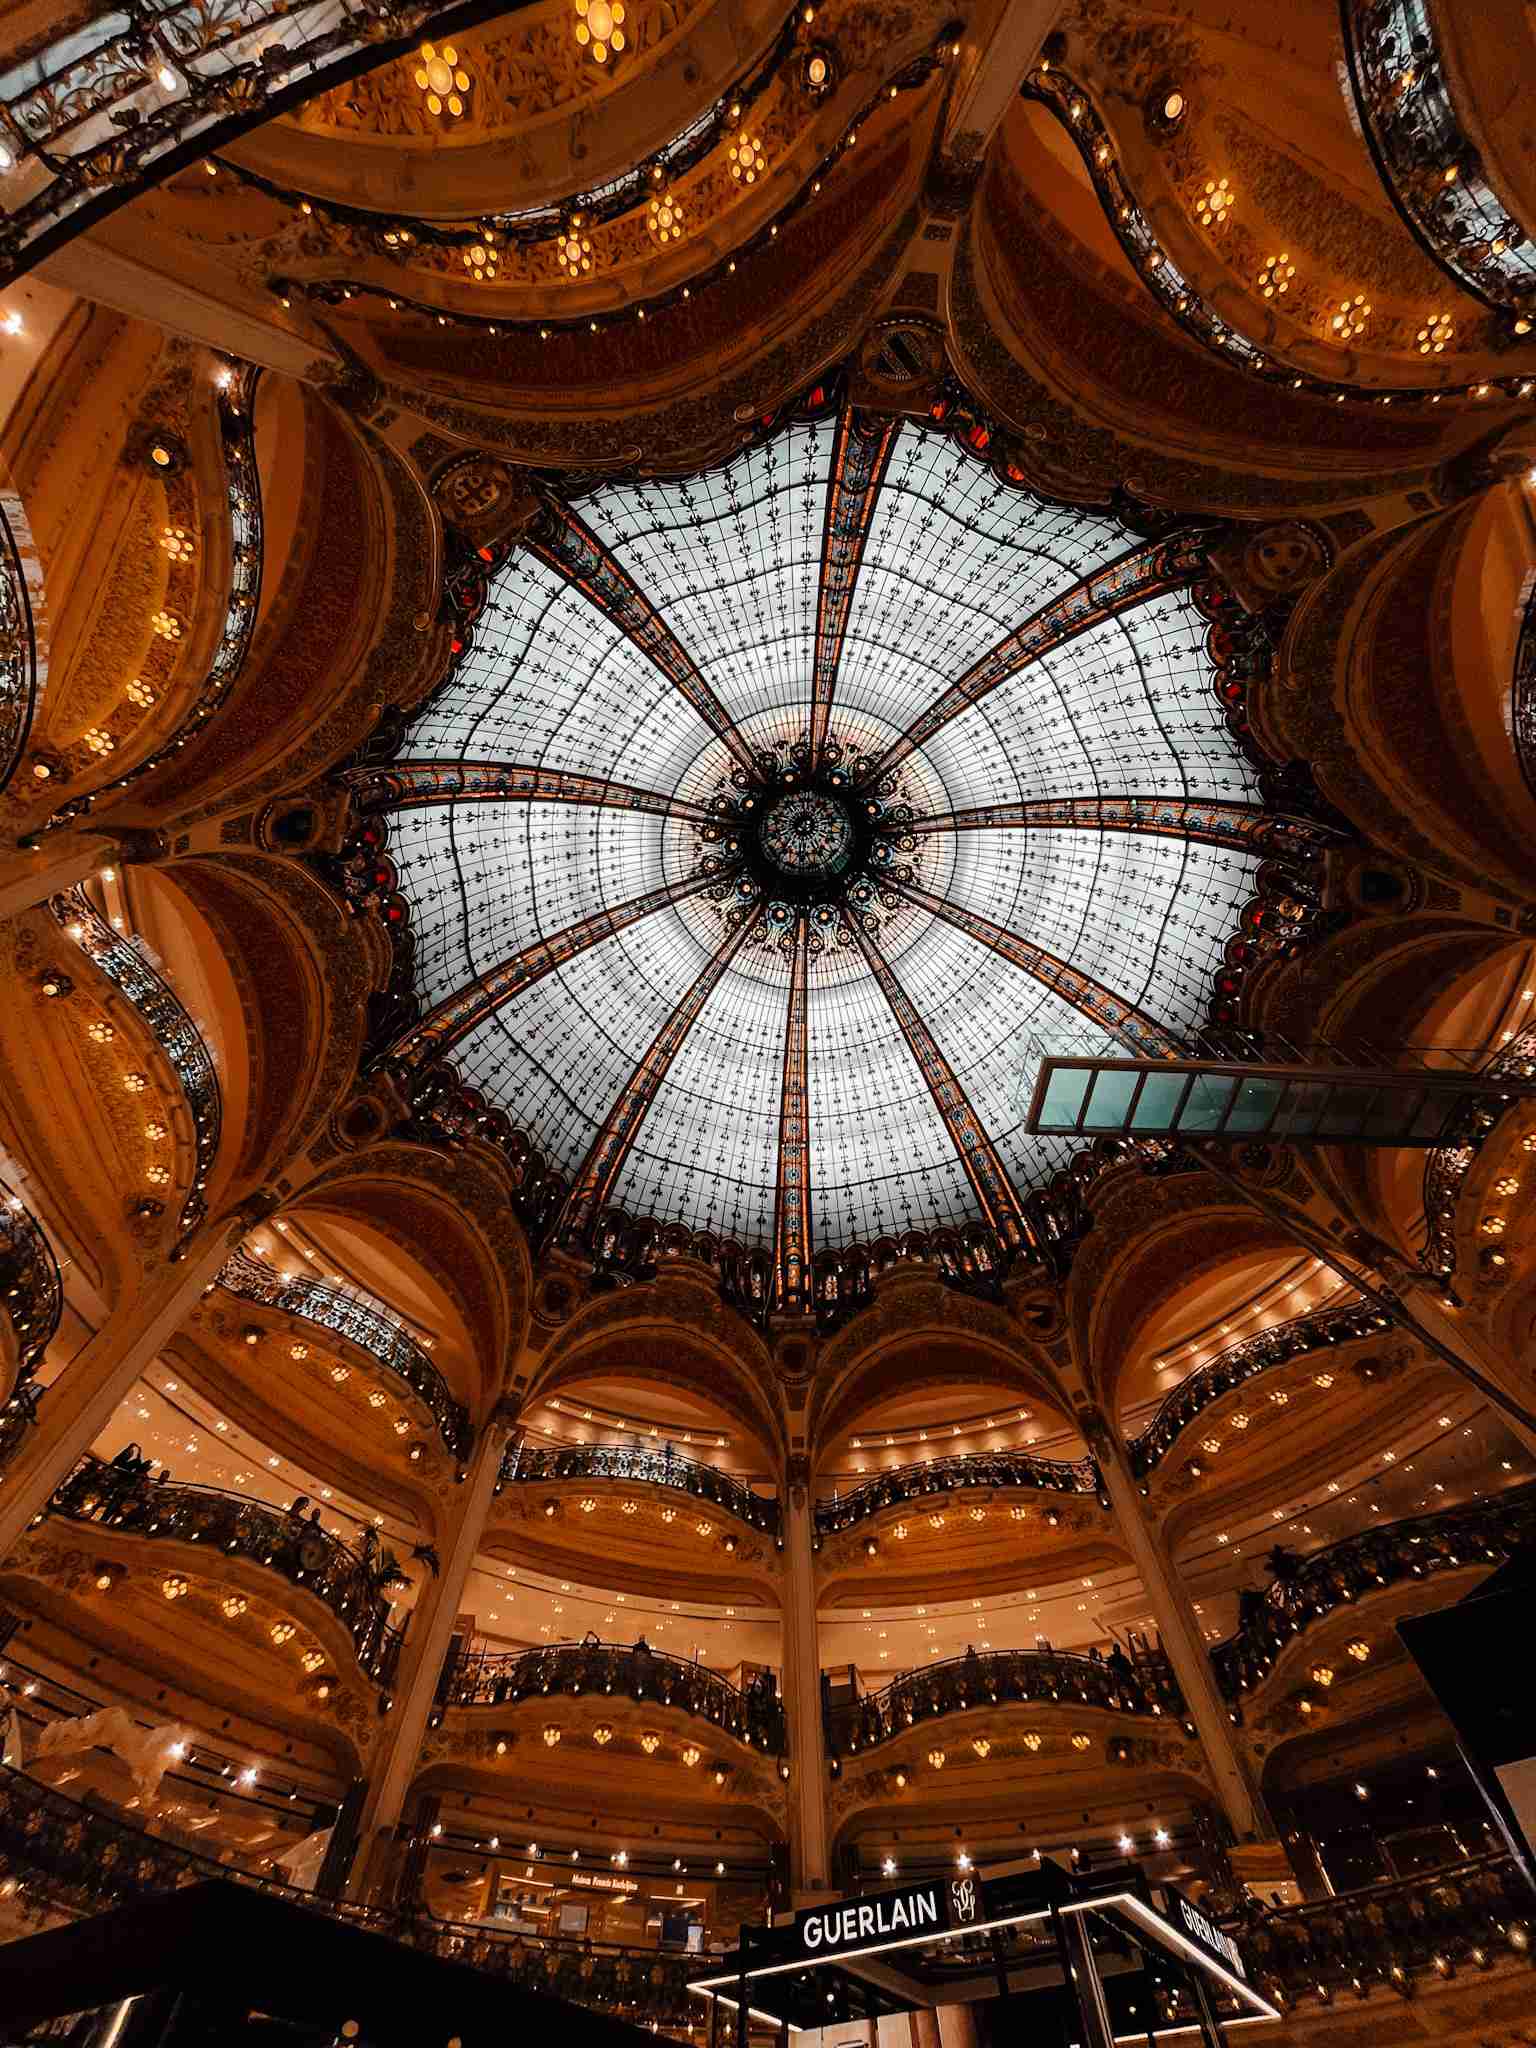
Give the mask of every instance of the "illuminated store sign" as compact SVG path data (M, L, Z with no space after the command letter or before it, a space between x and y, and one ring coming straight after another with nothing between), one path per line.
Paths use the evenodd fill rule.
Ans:
M927 1933L939 1934L951 1928L951 1892L957 1888L944 1881L932 1881L829 1907L803 1909L795 1918L797 1942L804 1954L824 1957L904 1940Z
M1241 1955L1234 1942L1197 1906L1176 1887L1169 1885L1166 1889L1173 1924L1200 1948L1237 1977L1246 1981L1247 1971Z

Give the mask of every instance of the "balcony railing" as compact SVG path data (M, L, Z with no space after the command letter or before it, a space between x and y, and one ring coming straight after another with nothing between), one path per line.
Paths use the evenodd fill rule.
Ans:
M147 1024L177 1077L193 1126L195 1160L192 1184L181 1209L180 1228L188 1232L206 1214L205 1187L218 1151L222 1125L222 1097L217 1072L204 1038L172 988L135 942L120 936L95 908L82 888L51 899L51 912L82 951L103 971Z
M562 1446L557 1448L510 1446L503 1458L498 1484L540 1483L609 1479L680 1490L723 1509L751 1527L776 1536L780 1528L780 1507L777 1498L761 1496L741 1481L709 1465L678 1454L669 1443L660 1451L624 1446Z
M1536 593L1532 594L1524 614L1514 667L1511 702L1511 721L1516 755L1530 793L1536 798Z
M19 764L30 731L37 698L37 666L34 627L24 567L12 528L0 503L0 791L4 790Z
M643 1640L629 1646L596 1642L561 1644L515 1652L465 1651L449 1673L442 1697L446 1705L512 1705L528 1698L621 1696L648 1701L711 1721L742 1742L781 1758L788 1751L784 1709L769 1679L743 1690L703 1665L651 1649Z
M1127 1658L1123 1668L1079 1653L1038 1650L1012 1650L1001 1652L971 1652L898 1677L875 1693L825 1706L824 1720L828 1749L833 1756L849 1756L875 1747L933 1719L1002 1704L1099 1708L1137 1715L1181 1715L1184 1707L1165 1660L1150 1653L1133 1666Z
M247 365L231 367L218 395L225 464L226 500L232 538L229 591L219 640L201 685L177 728L156 749L110 781L70 799L52 813L41 830L48 833L91 813L102 799L109 799L175 758L222 705L242 671L257 619L264 552L260 482L253 437L255 389L259 371ZM171 0L170 13L181 12L184 0ZM4 234L0 229L0 275L3 271ZM240 7L250 7L250 0L239 0Z
M891 1469L845 1492L815 1503L814 1526L821 1536L847 1529L889 1507L932 1495L975 1488L1041 1491L1074 1496L1102 1497L1099 1471L1093 1459L1059 1460L1032 1456L1026 1452L1010 1451L943 1457Z
M382 1687L393 1682L403 1632L390 1624L383 1587L404 1580L393 1559L373 1546L361 1553L350 1550L315 1522L220 1489L151 1479L144 1468L116 1465L89 1454L53 1494L48 1511L72 1520L165 1540L202 1544L209 1552L238 1557L276 1572L326 1605L350 1633L360 1667Z
M1511 310L1536 307L1536 247L1510 216L1489 181L1453 105L1435 35L1434 10L1423 0L1344 0L1341 10L1350 79L1361 125L1387 193L1418 242L1459 285L1491 308Z
M365 1908L299 1891L272 1877L174 1845L39 1783L18 1771L0 1766L0 1864L21 1880L33 1902L76 1914L90 1914L213 1879L233 1881L393 1938L414 1948L497 1974L518 1985L552 1993L584 2006L621 2011L628 2017L664 2024L691 2018L685 1980L697 1961L623 1946L503 1933L476 1924L442 1921L427 1914Z
M1502 1853L1256 1917L1231 1929L1242 1944L1253 1977L1266 1989L1280 1992L1285 2003L1330 2003L1337 1990L1363 1995L1384 1986L1408 1996L1415 1978L1450 1975L1458 1967L1488 1968L1496 1954L1508 1954L1522 1936L1526 1947L1536 1902L1512 1858Z
M1502 1565L1518 1547L1536 1538L1536 1481L1481 1502L1362 1531L1304 1557L1280 1553L1273 1583L1264 1595L1248 1597L1248 1612L1237 1632L1210 1652L1219 1682L1226 1697L1235 1700L1266 1677L1288 1641L1318 1620L1384 1587L1472 1566Z
M240 1299L291 1314L350 1342L404 1382L430 1410L444 1446L461 1462L469 1456L473 1433L467 1408L453 1396L436 1365L402 1324L376 1305L302 1274L288 1280L242 1251L236 1251L221 1270L218 1284Z
M34 1376L62 1317L63 1290L58 1264L37 1221L20 1196L0 1180L0 1311L9 1321L17 1347L17 1376L0 1414L0 1474L5 1470L35 1419L42 1392Z
M1419 1264L1447 1281L1457 1270L1456 1232L1458 1203L1465 1179L1483 1146L1497 1127L1509 1098L1500 1103L1491 1093L1486 1099L1470 1102L1457 1113L1444 1142L1426 1154L1422 1202L1428 1234ZM1505 1075L1526 1082L1536 1075L1536 1028L1526 1028L1487 1062L1482 1071L1493 1078Z
M1209 1405L1253 1377L1305 1354L1371 1335L1390 1327L1389 1319L1366 1303L1353 1302L1291 1319L1230 1346L1170 1391L1145 1429L1126 1446L1134 1473L1141 1478L1153 1470L1172 1449L1178 1437Z

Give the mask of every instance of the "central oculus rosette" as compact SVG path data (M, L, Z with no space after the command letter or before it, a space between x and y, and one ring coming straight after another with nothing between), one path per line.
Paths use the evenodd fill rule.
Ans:
M913 880L914 812L895 775L881 774L874 760L829 738L815 759L807 742L783 743L755 754L751 769L739 764L709 799L710 821L699 828L700 871L715 880L710 892L731 924L750 919L754 941L774 941L791 951L802 923L813 953L829 943L852 945L855 924L870 930L900 903L891 885Z

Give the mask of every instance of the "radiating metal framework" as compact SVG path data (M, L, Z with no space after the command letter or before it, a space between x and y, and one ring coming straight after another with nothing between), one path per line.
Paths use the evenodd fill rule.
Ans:
M529 549L582 591L674 685L740 765L751 768L752 752L737 732L729 712L660 614L612 552L566 505L554 503L547 532L526 542Z
M1139 1054L1152 1058L1176 1058L1183 1051L1180 1041L1127 1001L1041 947L1004 928L980 913L953 903L926 890L895 884L896 894L955 926L1064 998L1090 1022Z
M1255 772L1224 723L1206 617L1189 588L1211 570L1201 535L1143 542L1113 513L1037 500L936 428L817 401L719 468L675 483L650 479L584 486L579 516L552 494L533 534L497 571L448 687L433 694L395 761L349 772L361 808L386 812L424 1020L399 1035L393 1057L417 1067L462 1044L465 1082L524 1128L566 1194L554 1227L594 1244L641 1184L649 1216L773 1262L758 1308L809 1309L814 1253L904 1232L989 1228L1003 1258L1032 1240L1021 1190L1044 1188L1071 1151L1027 1136L1017 1106L1019 1076L1036 1046L1066 1043L1171 1058L1196 1032L1263 863L1325 845L1327 825L1264 809ZM852 806L863 865L777 904L761 874L774 852L749 798L803 776L823 807ZM515 1029L478 1029L514 1001Z
M556 1233L580 1238L610 1199L646 1115L678 1051L749 934L750 924L745 921L729 930L722 943L663 1025L608 1113L568 1196Z
M1206 565L1203 543L1190 535L1142 547L1080 580L994 644L913 721L877 761L875 774L889 774L947 725L1020 670L1058 646L1160 592L1186 583Z
M776 1305L785 1313L799 1312L808 1305L812 1244L808 1117L808 927L802 920L797 927L786 1012L779 1131L774 1247Z
M885 996L937 1108L984 1216L1006 1248L1015 1249L1030 1239L1020 1199L990 1139L959 1080L876 944L861 927L855 927L860 951Z
M574 804L671 816L702 824L711 815L703 806L601 777L516 763L487 760L449 764L410 761L350 770L342 778L363 809L398 810L450 802Z
M811 760L819 759L825 746L854 589L897 432L898 421L867 419L848 406L839 415L828 484L808 733Z

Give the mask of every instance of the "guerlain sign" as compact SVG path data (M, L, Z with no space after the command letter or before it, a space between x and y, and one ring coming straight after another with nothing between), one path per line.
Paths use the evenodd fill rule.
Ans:
M925 1934L942 1935L953 1925L951 1893L957 1888L948 1882L934 1880L874 1895L865 1899L800 1910L795 1922L798 1945L805 1955L825 1958L857 1949L868 1950L906 1941ZM964 1918L974 1917L974 1887L964 1902L971 1910Z

